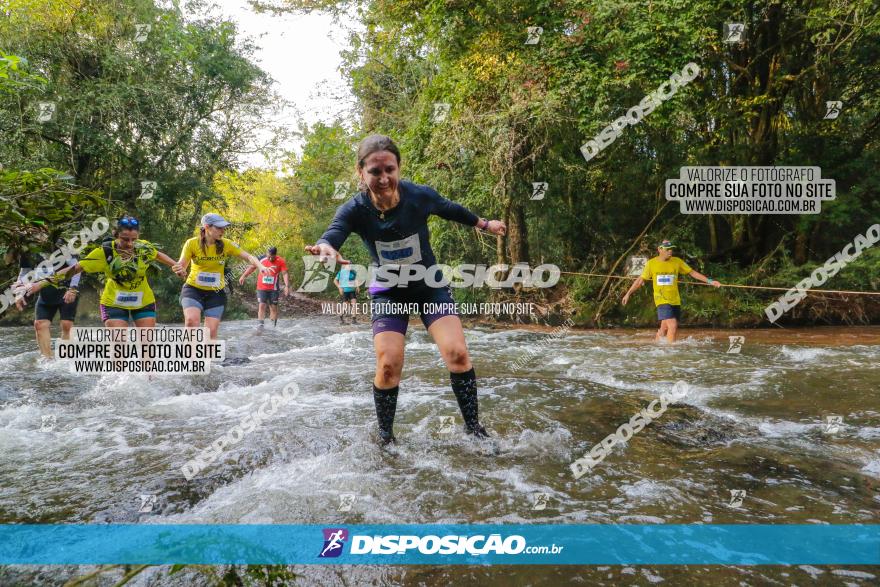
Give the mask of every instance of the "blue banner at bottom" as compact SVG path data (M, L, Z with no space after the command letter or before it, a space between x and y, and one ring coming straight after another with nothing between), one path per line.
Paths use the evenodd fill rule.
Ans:
M61 525L0 525L0 564L454 564L605 565L624 564L681 565L839 565L880 565L880 525L333 525Z

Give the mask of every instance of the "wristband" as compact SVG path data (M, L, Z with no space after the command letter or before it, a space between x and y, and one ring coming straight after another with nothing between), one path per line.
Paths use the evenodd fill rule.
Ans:
M706 285L710 285L712 284L714 280L711 278L707 277Z
M488 229L489 225L489 220L487 219L484 220L485 224L484 225L479 227L482 230L484 230Z

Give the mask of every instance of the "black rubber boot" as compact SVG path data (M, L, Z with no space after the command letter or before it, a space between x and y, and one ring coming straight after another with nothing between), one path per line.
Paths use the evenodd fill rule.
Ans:
M480 424L478 418L478 402L475 372L473 368L465 373L450 373L451 384L464 420L466 432L480 438L488 438L489 436L486 430Z
M373 385L373 393L378 423L380 440L383 445L396 442L396 439L393 434L393 427L396 409L399 386L390 389L382 390Z

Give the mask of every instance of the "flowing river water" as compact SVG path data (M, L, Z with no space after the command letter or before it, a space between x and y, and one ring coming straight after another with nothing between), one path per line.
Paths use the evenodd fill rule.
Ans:
M478 444L460 433L461 420L444 365L423 328L410 328L395 431L400 444L380 451L374 440L375 415L371 393L374 359L368 324L344 325L328 316L285 319L258 335L254 321L226 321L220 329L230 356L249 357L251 362L214 368L209 376L75 375L59 362L38 359L30 327L0 328L0 521L4 523L222 523L234 524L553 523L710 523L825 524L878 523L880 507L880 327L758 331L683 331L684 340L676 345L655 345L648 331L569 331L559 338L535 329L472 327L465 332L479 378L482 420L495 438ZM877 567L676 567L670 566L552 567L294 567L302 585L376 584L463 585L654 584L731 585L878 584L880 571ZM575 480L568 465L680 379L688 383L688 394L584 477ZM266 395L276 394L293 381L301 393L192 480L185 480L180 467L255 410ZM14 567L0 570L0 584L58 584L90 570L85 567ZM198 584L197 574L166 576L167 568L156 567L129 584ZM729 353L728 335L745 336L740 354ZM455 417L455 431L444 434L444 417ZM742 505L732 506L732 491L741 491ZM351 500L349 511L339 511L341 499ZM519 368L530 349L541 350Z

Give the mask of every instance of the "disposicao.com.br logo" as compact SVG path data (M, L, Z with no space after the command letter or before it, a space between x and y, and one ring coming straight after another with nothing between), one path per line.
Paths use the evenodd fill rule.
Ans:
M411 554L434 555L458 555L477 556L481 555L560 554L564 547L554 544L547 546L528 546L523 536L515 534L504 537L500 534L494 533L487 536L483 534L467 535L424 535L351 535L349 555L404 555ZM323 533L323 546L318 558L339 557L350 535L345 528L324 528Z
M343 278L350 282L385 288L406 287L410 285L423 284L433 288L479 288L485 285L495 289L513 287L518 284L528 288L553 288L559 281L562 272L557 265L543 264L532 269L527 263L518 263L513 265L497 264L490 266L471 264L461 264L454 266L436 264L428 267L417 264L391 264L366 266L354 264L337 265L336 260L307 255L302 257L305 269L302 284L297 292L316 293L325 291L338 271L348 271L353 277ZM507 277L498 277L505 273Z
M323 546L318 558L332 558L339 557L342 553L344 545L348 538L348 530L341 528L326 528L322 530L324 538Z

